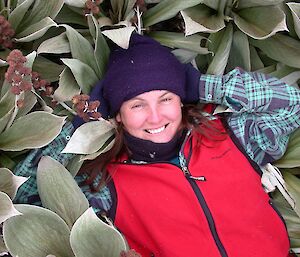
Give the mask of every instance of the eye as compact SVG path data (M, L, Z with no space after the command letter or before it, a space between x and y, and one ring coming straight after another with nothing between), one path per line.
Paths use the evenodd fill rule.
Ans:
M141 103L136 103L132 105L131 108L132 109L136 109L144 107L143 106L143 104Z
M172 97L165 97L160 101L165 102L170 102L172 99Z

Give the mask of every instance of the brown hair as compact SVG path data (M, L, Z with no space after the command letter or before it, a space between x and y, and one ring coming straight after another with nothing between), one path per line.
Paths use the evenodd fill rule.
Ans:
M128 150L124 144L124 129L121 123L118 123L116 128L115 137L115 141L113 147L108 151L100 155L94 159L90 161L86 161L80 169L79 173L84 173L88 175L88 179L84 183L85 185L89 185L92 191L97 191L104 185L109 181L110 177L106 169L106 167L112 160L116 160L120 159L121 155L125 153L128 154ZM211 140L216 141L225 140L226 133L220 130L220 127L215 124L213 121L203 114L203 105L197 105L190 104L182 106L182 129L192 129L193 133L198 133L203 136ZM100 181L96 187L93 184L94 181L99 173L102 173Z

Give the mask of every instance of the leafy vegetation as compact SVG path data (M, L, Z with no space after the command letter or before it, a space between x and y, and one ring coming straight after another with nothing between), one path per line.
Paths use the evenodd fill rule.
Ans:
M300 69L300 1L268 0L263 1L253 0L144 0L0 0L0 222L3 226L3 235L0 239L0 253L9 251L12 256L26 257L54 256L59 257L76 256L119 256L121 251L128 249L125 240L113 226L100 220L88 206L88 202L73 179L84 159L92 159L111 147L113 132L113 126L101 117L98 108L101 103L89 101L88 94L96 83L104 75L112 41L126 49L132 31L149 35L172 49L174 54L183 62L192 62L202 73L222 74L237 66L249 71L260 71L277 77L295 87L299 87ZM41 158L38 167L38 188L44 208L28 205L12 204L17 188L28 179L13 175L14 168L31 150L45 146L59 134L66 120L70 120L77 114L88 120L97 120L86 124L76 130L63 152L76 154L73 164L68 169L49 157ZM300 129L291 136L286 154L274 164L282 173L286 183L281 186L284 198L277 189L271 194L287 224L292 247L295 251L300 253L300 171ZM271 180L275 177L267 172L267 179ZM83 138L87 144L81 145ZM100 132L95 134L88 131Z

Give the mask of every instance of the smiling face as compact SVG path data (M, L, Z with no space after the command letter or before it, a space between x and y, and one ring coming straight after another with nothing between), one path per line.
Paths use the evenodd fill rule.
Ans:
M123 103L116 117L117 121L122 123L126 131L133 136L142 139L151 141L157 143L166 143L171 140L180 128L182 119L181 104L180 97L173 93L165 90L154 90L139 95Z

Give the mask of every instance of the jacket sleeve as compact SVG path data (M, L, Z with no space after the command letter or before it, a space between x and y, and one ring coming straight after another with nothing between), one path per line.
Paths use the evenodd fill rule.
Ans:
M46 146L42 148L31 150L24 160L21 161L14 170L14 174L19 176L30 177L27 181L19 187L17 194L14 200L14 203L30 204L35 205L42 206L42 204L38 192L36 178L37 167L39 161L42 156L49 156L58 161L66 167L69 162L74 156L74 154L66 154L61 152L65 147L72 134L73 134L74 128L71 122L67 122L64 126L60 134L50 143ZM75 177L77 183L87 198L91 206L94 208L95 212L108 211L111 206L111 199L110 192L107 187L102 188L99 192L92 192L88 186L83 183L87 176L83 174ZM97 183L97 180L94 182Z
M252 73L246 72L239 68L236 68L229 73L223 76L207 75L201 75L200 79L199 92L200 102L219 104L229 108L232 112L228 117L227 121L229 126L233 132L245 149L250 158L262 166L269 162L279 159L284 153L288 144L289 134L300 126L300 90L288 85L277 79L261 73Z
M36 179L37 166L39 161L42 156L49 156L66 166L71 159L75 155L71 154L62 154L61 152L67 143L73 132L73 125L69 122L64 125L60 134L50 143L46 146L38 149L34 149L30 151L26 157L18 164L14 170L14 174L20 176L29 177L29 179L18 188L17 194L14 200L15 203L22 203L37 205L42 206L38 193Z

